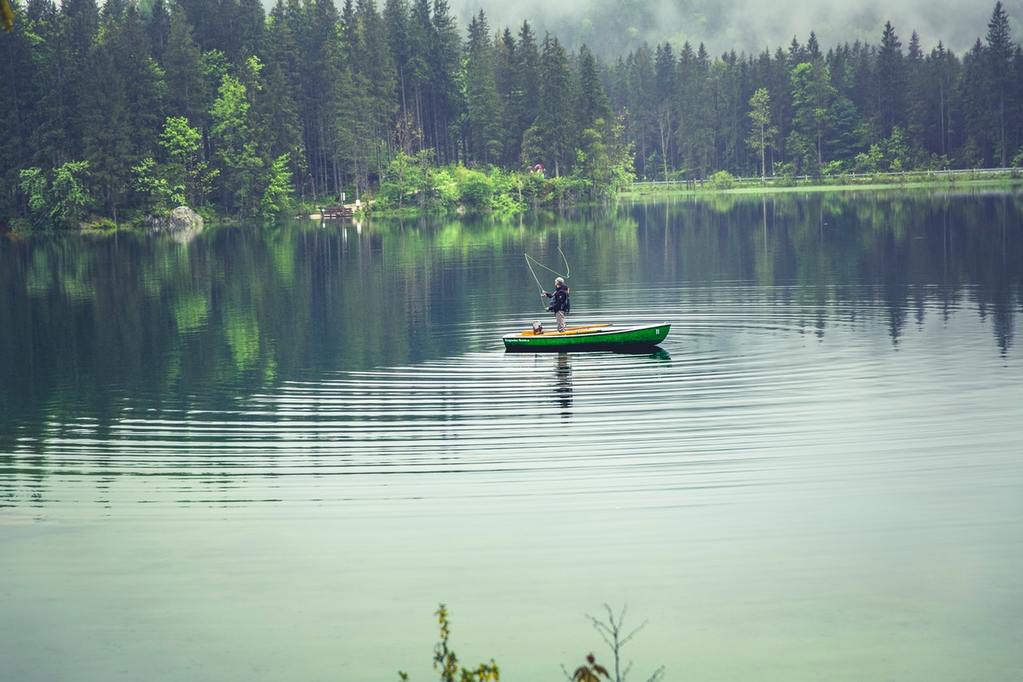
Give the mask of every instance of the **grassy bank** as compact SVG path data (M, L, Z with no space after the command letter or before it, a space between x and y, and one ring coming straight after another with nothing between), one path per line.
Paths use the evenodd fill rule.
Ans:
M736 178L717 174L707 181L692 183L678 182L636 183L619 195L623 198L636 198L681 195L708 195L715 194L756 195L768 193L791 193L849 191L876 191L914 189L942 189L946 190L984 187L1013 189L1023 187L1023 175L1017 170L1006 171L928 172L858 176L848 175L814 178L772 177L763 181L758 178Z

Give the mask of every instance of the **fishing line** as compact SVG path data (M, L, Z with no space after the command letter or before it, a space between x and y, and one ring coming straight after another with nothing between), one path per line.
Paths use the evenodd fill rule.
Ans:
M545 290L540 281L533 267L535 265L555 275L564 279L568 279L568 273L563 275L540 262L525 252L524 257L531 274L538 287L540 293L541 299L544 299ZM567 259L559 246L558 250L561 255L567 267L568 264ZM571 268L566 268L569 272Z
M558 251L561 256L564 263L566 269L566 273L563 277L567 280L570 275L570 266L564 253L561 247L561 233L559 229L558 234Z
M534 258L528 254L524 254L527 261L527 263L531 263L559 277L566 279L568 278L568 274L563 274L550 268ZM530 266L531 272L532 270L532 266ZM535 272L534 275L535 278Z

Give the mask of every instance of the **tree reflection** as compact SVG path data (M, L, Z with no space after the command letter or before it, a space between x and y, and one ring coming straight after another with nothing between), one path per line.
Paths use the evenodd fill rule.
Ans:
M796 311L803 327L821 337L831 324L876 319L884 324L894 345L904 336L909 319L920 325L933 310L945 319L968 306L990 323L998 353L1007 357L1013 345L1015 316L1023 295L1023 199L1015 195L873 194L853 193L727 197L627 205L610 212L528 217L516 222L454 220L376 221L357 228L300 224L269 228L250 226L209 230L189 243L133 235L0 238L0 467L10 463L10 452L43 451L44 437L85 416L97 431L110 428L128 404L152 410L214 408L280 383L345 370L408 363L493 347L500 323L535 309L535 291L524 283L521 252L556 260L559 238L574 264L576 309L614 309L626 289L699 285L712 300L719 281L745 282L777 305ZM573 396L571 359L559 355L555 364L555 395L564 418L571 415Z

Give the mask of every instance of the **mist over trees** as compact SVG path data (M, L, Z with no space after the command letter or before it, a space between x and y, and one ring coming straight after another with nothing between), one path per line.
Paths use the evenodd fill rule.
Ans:
M929 51L941 37L946 47L962 53L968 50L976 38L981 21L990 4L954 0L809 0L765 2L758 0L530 0L451 0L452 7L463 24L482 9L495 25L515 25L527 19L537 31L557 34L568 49L574 50L586 43L600 58L612 60L647 43L653 45L669 42L677 47L688 41L695 45L702 42L713 55L733 50L755 54L766 47L787 43L794 34L805 38L813 30L823 45L834 45L845 42L876 42L886 19L908 33L916 29L925 39L925 49ZM1023 16L1023 0L1004 0L1003 4L1014 21ZM1019 34L1020 26L1013 22L1013 31Z
M701 43L643 45L607 60L584 44L570 51L556 34L538 34L529 23L496 27L482 10L460 29L446 0L346 0L339 8L330 0L279 0L267 14L260 0L108 0L101 6L94 0L31 0L18 4L14 32L0 34L0 86L4 135L0 139L0 215L41 225L74 224L87 212L116 219L127 212L152 212L183 203L244 215L273 214L297 198L327 202L344 190L352 197L375 191L396 157L438 164L527 169L541 163L549 176L610 177L615 158L631 149L638 178L705 177L720 169L741 175L803 174L816 175L929 168L1018 165L1023 159L1023 55L999 2L971 48L960 56L939 43L927 53L915 31L907 36L889 22L873 42L855 41L824 47L813 33L770 51L713 55Z

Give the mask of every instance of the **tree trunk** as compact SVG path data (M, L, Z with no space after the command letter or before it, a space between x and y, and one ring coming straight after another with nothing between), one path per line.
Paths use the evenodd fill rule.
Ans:
M940 137L939 142L939 153L944 156L945 154L945 133L944 126L945 122L944 105L944 83L939 83L939 133Z
M761 161L762 183L766 182L766 137L764 124L761 124Z
M1005 129L1005 99L1003 94L1000 100L1000 136L1001 158L1001 167L1004 168L1008 166L1007 153L1007 147Z

